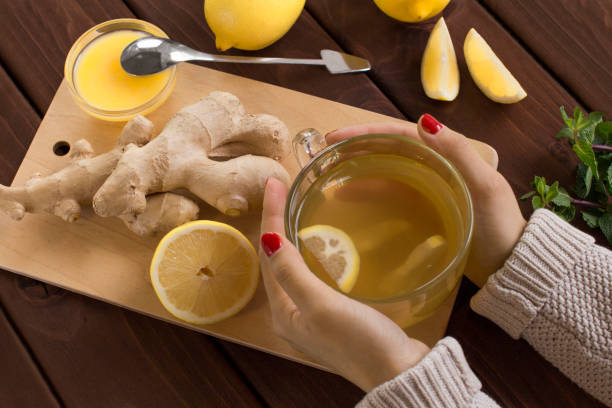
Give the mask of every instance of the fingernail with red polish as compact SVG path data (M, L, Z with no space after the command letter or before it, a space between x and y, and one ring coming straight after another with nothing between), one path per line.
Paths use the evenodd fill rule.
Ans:
M264 184L265 188L266 188L270 180L270 177L268 177L267 179L266 177L265 186Z
M443 127L443 125L439 122L432 116L431 115L426 113L422 116L421 123L422 127L429 133L433 135L434 135L440 131Z
M274 253L282 247L282 243L281 238L278 234L274 233L264 233L261 237L261 244L263 249L265 253L268 257L272 256Z

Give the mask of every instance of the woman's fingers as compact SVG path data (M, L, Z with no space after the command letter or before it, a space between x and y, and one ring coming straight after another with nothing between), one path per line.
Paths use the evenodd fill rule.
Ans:
M342 141L342 140L365 134L374 134L381 133L403 135L415 139L420 140L420 137L417 132L415 123L372 123L370 124L365 124L349 126L330 132L325 136L327 144L330 145Z
M288 192L288 190L284 183L274 178L269 178L266 184L264 196L261 229L261 233L270 232L274 232L281 235L284 235L284 209Z
M287 188L283 183L271 177L267 183L264 198L261 232L261 260L264 282L272 307L291 312L293 304L300 309L310 308L312 304L320 300L319 295L330 289L311 272L305 264L298 250L284 236L284 208L286 200Z
M486 193L494 188L499 175L480 155L465 136L450 129L444 126L429 114L424 114L419 120L417 124L417 129L421 139L430 147L452 162L457 168L464 178L470 190L474 194Z

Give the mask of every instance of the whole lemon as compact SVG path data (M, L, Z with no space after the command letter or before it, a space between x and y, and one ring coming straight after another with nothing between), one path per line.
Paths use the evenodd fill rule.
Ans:
M448 4L451 0L374 0L374 2L384 13L393 18L403 22L419 22L430 18L440 13Z
M232 47L244 50L257 50L267 47L285 35L295 22L304 8L305 0L204 0L204 11L206 20L216 37L216 47L224 51Z

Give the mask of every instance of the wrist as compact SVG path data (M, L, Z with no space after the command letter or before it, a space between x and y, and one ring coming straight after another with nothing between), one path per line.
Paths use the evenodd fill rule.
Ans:
M407 337L405 346L398 350L391 350L385 356L384 360L379 362L378 366L367 369L360 384L355 383L366 392L368 392L380 385L391 380L409 369L415 366L430 352L430 348L426 345L418 340Z

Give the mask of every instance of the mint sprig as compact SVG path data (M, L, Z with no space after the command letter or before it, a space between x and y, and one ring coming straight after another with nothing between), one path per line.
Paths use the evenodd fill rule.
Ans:
M571 189L576 197L572 197L557 181L548 186L545 178L536 176L531 184L534 190L520 197L520 201L530 199L534 209L547 208L570 223L575 217L577 207L579 207L582 217L590 228L600 228L612 247L612 121L604 121L604 114L600 112L592 112L587 115L579 108L575 108L571 117L567 115L563 105L560 109L564 127L555 135L559 139L567 139L580 160L576 174L576 183Z

